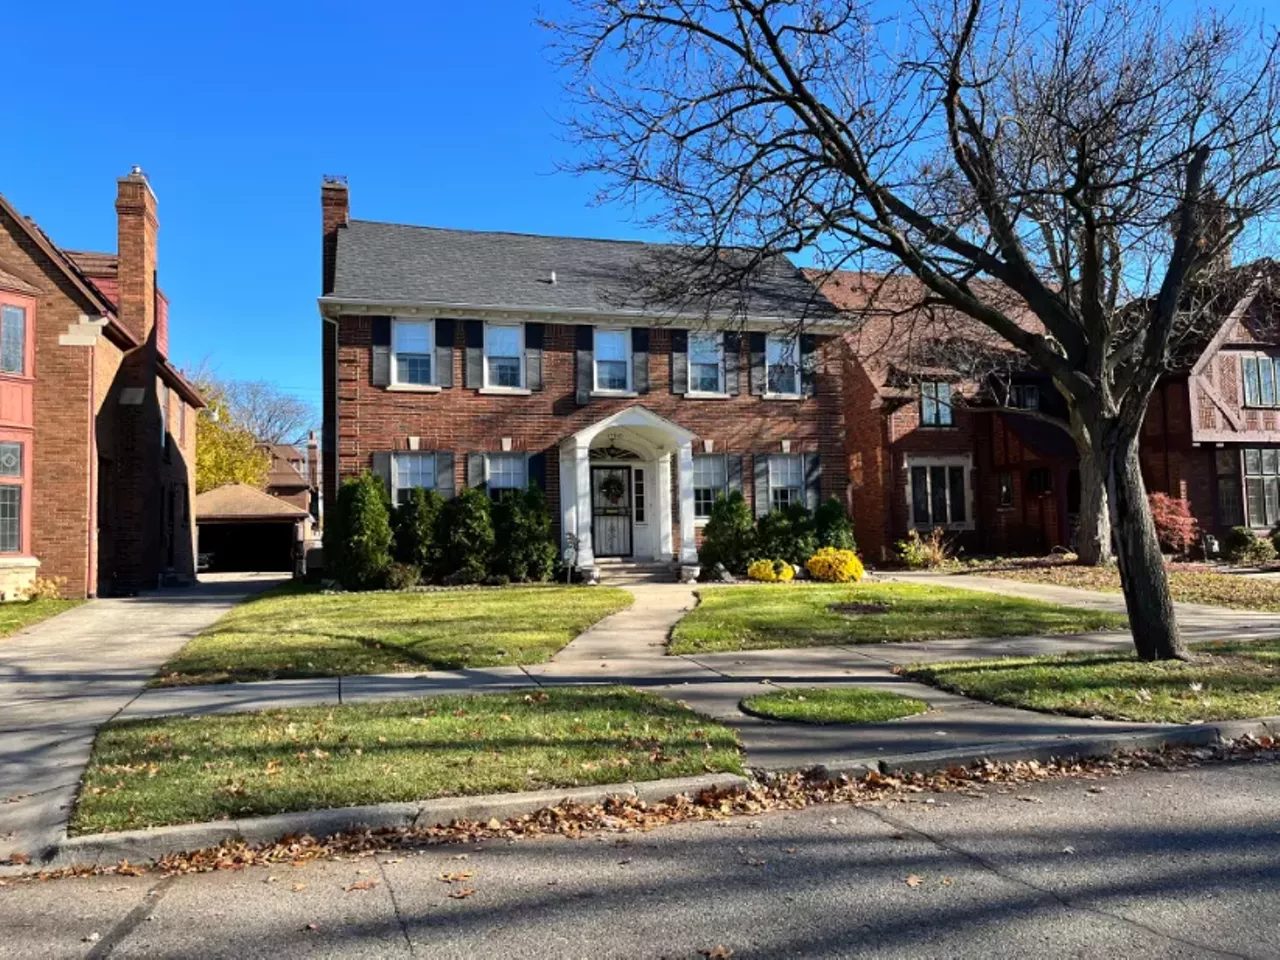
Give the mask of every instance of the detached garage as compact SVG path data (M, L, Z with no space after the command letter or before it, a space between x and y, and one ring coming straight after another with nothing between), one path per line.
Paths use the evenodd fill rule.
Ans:
M295 571L306 523L311 518L307 510L244 484L229 484L197 495L195 505L201 569L213 572L275 571L291 573Z

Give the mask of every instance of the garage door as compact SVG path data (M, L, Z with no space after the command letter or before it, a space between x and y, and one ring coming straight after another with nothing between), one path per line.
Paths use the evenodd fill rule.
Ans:
M209 572L277 571L290 572L294 569L295 525L293 521L260 522L202 523L198 527L199 553L209 555Z

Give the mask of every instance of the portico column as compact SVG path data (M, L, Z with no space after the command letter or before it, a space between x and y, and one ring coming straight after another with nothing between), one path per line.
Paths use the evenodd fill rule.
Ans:
M671 462L672 458L669 452L657 459L657 480L656 485L659 535L658 552L663 559L672 560L676 559L673 552L671 491L672 487Z
M589 455L589 442L575 444L575 461L578 545L576 563L581 568L594 566L590 464Z
M680 563L686 565L697 564L698 558L695 535L695 513L693 489L693 454L691 441L684 441L679 448L678 473L678 490L680 529Z

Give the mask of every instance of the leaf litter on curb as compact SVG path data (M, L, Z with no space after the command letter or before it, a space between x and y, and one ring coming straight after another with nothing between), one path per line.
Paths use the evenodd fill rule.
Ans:
M743 789L703 791L693 797L682 795L651 804L634 797L611 797L596 805L567 802L500 821L495 818L484 821L456 820L446 825L361 830L318 839L307 834L287 836L275 842L255 845L238 840L199 850L167 855L149 867L123 861L110 865L64 867L10 878L11 882L30 882L99 875L183 874L286 864L296 867L318 859L358 859L448 844L474 844L488 840L515 841L551 835L575 838L603 832L644 832L672 823L721 820L830 803L870 804L923 802L922 794L965 793L987 787L1010 793L1008 788L1068 779L1118 776L1138 770L1177 770L1217 761L1280 760L1280 743L1269 737L1249 737L1205 747L1180 746L1119 756L1052 761L979 762L967 767L954 766L942 772L890 775L871 772L855 779L844 775L837 780L812 779L801 773L767 775ZM450 896L470 896L474 891L455 890Z

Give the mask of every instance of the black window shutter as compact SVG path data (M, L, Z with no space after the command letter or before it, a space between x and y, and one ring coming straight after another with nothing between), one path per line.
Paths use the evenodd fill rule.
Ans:
M766 347L767 337L765 333L759 332L751 332L749 336L750 368L750 379L749 390L752 395L761 396L766 392Z
M589 404L594 381L593 362L594 328L589 325L579 325L575 329L576 373L576 402L580 407Z
M391 452L375 452L372 456L372 472L381 479L389 497L391 493Z
M454 374L453 365L455 338L455 322L451 319L436 319L435 324L435 344L436 384L443 388L451 388L454 384Z
M389 386L391 382L391 317L375 316L371 320L372 354L371 381L373 386Z
M811 512L816 512L820 503L821 458L819 454L815 453L804 454L806 505Z
M528 482L545 492L546 488L546 455L543 451L527 456L527 476Z
M543 389L543 359L544 327L543 323L526 323L524 328L525 334L525 385L528 390L539 391Z
M728 489L731 493L734 491L741 492L743 488L743 457L739 455L730 454L726 456Z
M455 496L456 490L455 461L453 453L443 451L435 452L436 491L444 499L451 499Z
M483 321L469 320L463 322L465 339L465 387L476 389L483 387L483 372L484 326Z
M688 391L688 331L683 329L671 330L671 393L684 396Z
M634 391L639 394L647 394L649 390L649 328L635 327L631 329L631 337L633 372L632 382Z
M812 334L801 334L800 339L800 348L802 395L808 397L813 397L817 395L817 366L818 356L816 346L816 336Z
M481 453L467 453L466 481L467 487L484 489L486 483L485 455Z
M731 395L740 395L740 383L739 372L741 348L741 338L738 331L725 331L723 341L725 376L725 392Z
M753 459L754 476L753 481L753 495L755 514L757 518L763 517L769 513L771 499L769 485L768 456L764 454L754 454Z

